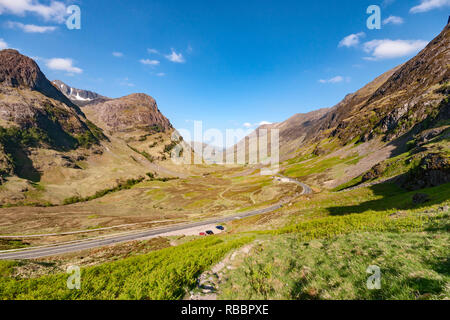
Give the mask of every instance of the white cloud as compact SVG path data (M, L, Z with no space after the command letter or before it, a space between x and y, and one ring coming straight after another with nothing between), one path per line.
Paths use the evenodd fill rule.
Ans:
M162 72L160 73L155 74L160 77L162 77L166 75L166 74Z
M156 60L145 59L141 59L140 62L145 65L147 65L156 66L160 64L160 61Z
M54 21L62 24L65 20L66 14L66 6L63 2L57 1L51 1L49 5L42 4L37 0L0 0L0 14L7 13L15 15L23 16L29 13L37 14L43 18L47 21Z
M49 69L57 71L65 71L71 73L82 74L83 70L77 67L73 66L73 60L68 58L52 58L54 59L49 59L46 64Z
M115 57L120 58L124 56L125 55L121 52L114 52L111 54Z
M271 122L266 121L262 121L258 123L253 123L253 124L249 122L244 123L243 126L244 127L249 129L251 128L258 127L264 125L269 125L273 123Z
M423 49L427 44L427 42L422 40L395 40L386 39L382 40L375 40L368 42L364 43L364 51L372 55L371 57L366 57L365 60L380 60L387 59L398 58L411 55Z
M345 77L345 78L342 76L337 76L330 79L323 79L319 80L319 82L324 84L327 83L333 83L331 84L340 83L346 81L346 82L350 82L351 79L349 77Z
M43 33L52 32L54 31L58 28L54 26L39 26L31 24L25 24L17 22L8 22L7 25L10 28L17 28L27 33Z
M1 37L0 40L0 50L7 49L9 46Z
M418 13L427 12L431 10L447 6L450 6L450 0L421 0L420 4L411 8L410 11L412 13Z
M384 20L383 19L383 24L385 25L390 24L399 25L404 23L404 19L400 17L390 15L392 16L390 16Z
M154 54L159 54L159 51L155 49L150 48L146 50L149 52L147 53Z
M350 35L341 40L338 47L352 47L356 46L360 43L360 39L363 37L365 37L365 33L364 32L360 32L360 33Z
M184 57L183 56L181 53L178 54L173 50L172 49L172 53L168 55L166 55L166 58L170 61L176 63L184 63L185 61Z

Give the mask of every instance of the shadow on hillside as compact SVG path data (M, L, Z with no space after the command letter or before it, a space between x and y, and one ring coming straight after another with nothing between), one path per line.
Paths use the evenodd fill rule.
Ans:
M450 276L450 258L448 257L444 258L441 259L441 260L431 263L431 266L433 270L441 274L446 276Z
M390 157L394 157L399 155L408 151L407 142L414 138L414 136L424 130L432 128L439 125L439 122L443 120L448 120L448 116L450 112L450 104L448 100L444 99L440 102L438 109L439 111L437 115L429 114L426 119L414 125L409 131L397 138L388 143L388 146L392 146L395 148L391 153Z
M34 166L32 160L28 156L25 151L19 148L14 150L14 156L16 164L14 171L17 176L24 179L34 182L39 182L41 179L41 174Z
M418 209L428 207L432 205L439 204L446 200L450 200L450 184L447 184L436 187L410 192L403 190L392 184L380 184L369 187L376 196L382 196L379 199L363 202L357 205L347 206L338 206L326 208L331 216L338 216L361 213L368 211L406 210L409 209ZM422 204L414 204L412 200L415 193L422 193L430 195L430 200Z
M436 295L441 294L445 292L445 281L441 280L432 279L421 277L417 278L410 278L405 281L405 286L412 288L416 293L416 294L422 296L421 299L426 299L426 295Z

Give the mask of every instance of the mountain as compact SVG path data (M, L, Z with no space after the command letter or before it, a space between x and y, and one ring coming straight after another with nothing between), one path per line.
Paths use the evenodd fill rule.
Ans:
M330 136L339 138L343 143L347 143L358 137L361 142L369 140L379 135L383 136L384 141L390 141L406 133L419 123L423 121L439 108L440 103L444 97L450 76L449 62L450 58L450 25L447 25L438 37L431 41L416 57L387 74L391 75L373 92L359 99L357 95L345 100L330 113L321 125L321 131L332 129Z
M317 127L319 120L323 118L331 110L327 108L324 108L304 114L297 114L293 116L285 121L268 125L262 126L256 130L265 129L269 131L272 129L278 129L280 138L280 155L284 158L289 158L289 155L297 150L299 145L301 145L303 141L307 140L316 134Z
M127 96L98 103L91 103L82 109L88 116L91 121L95 123L103 129L111 133L131 132L140 130L150 132L166 132L172 129L171 123L160 111L155 100L151 97L142 93L135 93Z
M54 80L56 81L52 81L52 84L68 98L73 103L81 107L85 106L85 105L98 103L110 100L110 98L105 97L97 93L91 91L74 88L70 86L59 80Z
M189 170L171 164L170 152L176 145L171 139L174 131L170 122L160 111L154 99L144 94L133 94L119 99L109 99L92 92L73 89L69 86L58 81L51 83L41 71L36 62L14 50L2 50L0 57L0 205L19 205L23 204L44 205L51 203L58 204L71 197L90 196L101 190L112 188L130 179L139 179L151 173L159 177L184 177ZM82 109L76 104L83 105Z
M0 50L1 65L0 63L0 84L2 87L19 88L24 88L39 92L45 96L52 99L63 103L74 109L77 113L82 115L82 112L52 85L41 71L38 65L31 59L20 54L17 50L10 49Z
M0 54L0 92L2 96L2 103L0 107L0 126L5 129L17 130L17 134L26 135L32 135L35 142L57 149L74 149L80 145L81 139L90 138L92 143L98 142L95 131L96 127L88 122L83 112L50 83L34 61L15 50L2 50Z
M366 101L379 87L393 75L397 68L396 68L385 73L373 81L356 92L348 95L339 103L331 108L325 108L305 113L299 113L284 121L279 123L268 124L261 126L255 130L256 136L260 137L265 133L259 130L264 129L268 131L269 137L272 129L279 130L280 157L283 161L299 156L299 152L321 152L318 150L311 150L306 147L319 142L329 137L332 125L338 125L343 119L338 121L337 118L341 117L354 107L359 105ZM255 136L248 138L238 143L238 150L245 146L247 156L248 152L249 139L255 139ZM246 145L244 145L243 141L246 141Z
M422 164L422 167L430 167L446 178L441 181L450 181L448 145L448 132L450 113L449 94L450 62L450 24L417 55L409 61L383 74L357 92L347 95L340 103L329 109L323 109L306 114L298 114L283 122L264 126L258 129L279 129L280 141L280 155L283 162L284 172L320 186L334 187L358 176L359 182L380 178L392 165L386 163L389 158L409 152L407 159L417 161L431 153L439 157L431 157L433 164ZM424 140L433 143L426 145L413 143L423 140L423 136L429 137ZM438 141L444 141L443 145L437 148ZM363 175L373 176L369 179L363 179ZM405 168L411 166L395 163ZM408 157L416 154L414 160Z
M87 120L83 112L51 84L34 61L15 50L0 50L0 94L1 98L0 111L0 174L2 181L7 176L13 174L31 180L39 180L40 174L32 159L32 150L36 149L62 151L68 151L80 148L89 148L94 145L100 145L100 140L104 138L99 128Z

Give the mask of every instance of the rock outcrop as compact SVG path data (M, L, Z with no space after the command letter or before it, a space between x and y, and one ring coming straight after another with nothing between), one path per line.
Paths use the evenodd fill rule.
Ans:
M416 190L424 188L433 187L450 182L450 163L449 159L440 154L427 154L421 161L418 167L413 170L407 175L407 180L403 183L403 187L409 190Z
M16 50L10 49L0 50L0 85L15 88L23 88L37 91L52 99L63 103L74 109L80 116L82 113L79 108L75 105L65 96L51 84L42 72L36 62L30 58L21 54Z
M151 97L145 94L137 93L120 98L107 101L102 103L89 105L83 108L83 109L92 121L105 130L112 133L123 132L129 132L138 130L142 130L150 132L164 132L173 128L171 123L160 111L155 100Z
M53 148L72 149L79 145L79 138L92 138L92 143L95 139L95 132L98 128L88 123L83 112L56 88L50 82L41 71L36 62L14 50L0 50L0 93L2 97L0 107L0 126L6 128L14 127L18 129L15 135L22 135L28 133L35 137L41 143Z

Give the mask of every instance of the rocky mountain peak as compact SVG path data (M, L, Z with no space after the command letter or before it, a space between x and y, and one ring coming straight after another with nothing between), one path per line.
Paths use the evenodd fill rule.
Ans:
M155 99L143 93L136 93L123 97L96 104L90 104L83 109L92 121L99 124L102 128L112 132L124 132L138 130L136 129L166 131L172 129L171 123L159 110Z
M106 101L110 99L92 91L74 88L59 80L56 80L51 83L59 90L69 99L75 104L81 107L89 104L102 102Z
M79 109L58 90L54 87L41 71L36 62L32 59L26 56L22 55L19 51L11 49L0 50L0 85L3 86L17 88L25 88L37 91L52 99L62 102L73 108L81 115L82 113Z

